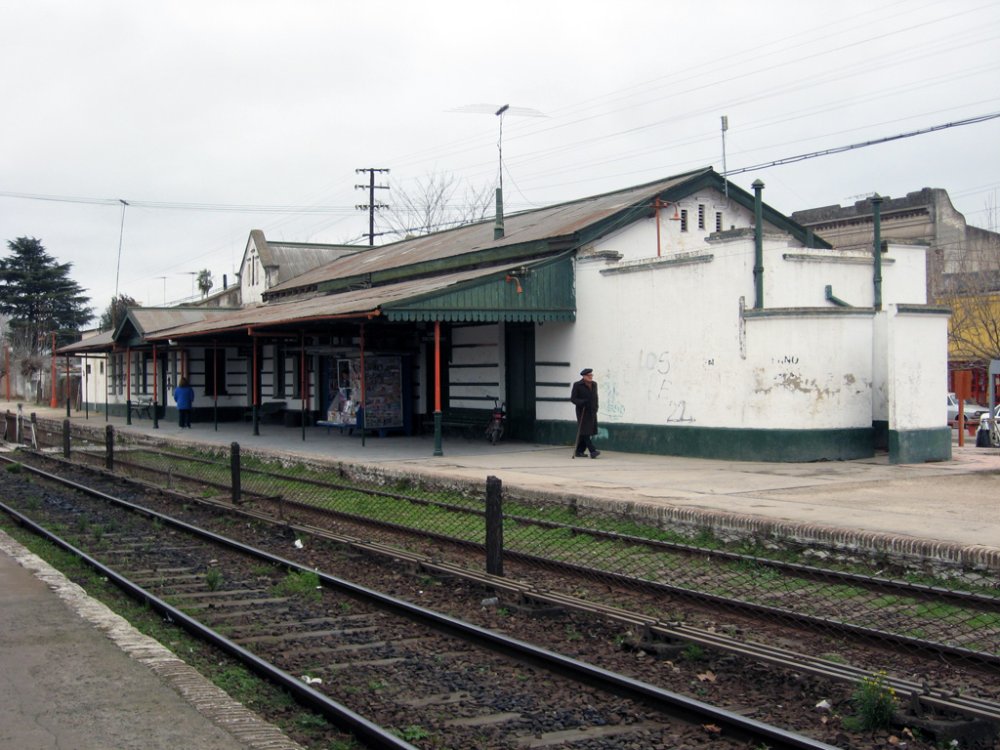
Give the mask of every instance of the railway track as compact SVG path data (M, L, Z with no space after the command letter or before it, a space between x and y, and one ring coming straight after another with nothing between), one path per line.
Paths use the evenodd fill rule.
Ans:
M615 748L690 746L796 748L827 748L831 745L546 649L323 572L313 563L344 569L370 563L357 556L358 548L299 536L304 530L260 523L254 533L274 547L300 551L296 558L282 556L73 482L56 491L48 483L58 479L33 468L30 485L45 481L42 491L19 500L20 509L5 504L4 510L19 523L88 558L89 563L176 622L281 683L300 700L371 747L532 747L559 746ZM52 524L65 530L61 536L43 530ZM74 544L60 537L72 531Z
M594 546L615 545L618 555L599 560L560 551L556 544L540 553L512 539L503 552L508 560L592 577L747 612L750 616L774 618L854 638L868 639L1000 669L1000 597L981 591L968 591L883 576L820 567L630 535L589 526L505 513L503 522L513 527L589 539ZM318 501L323 493L358 493L467 517L466 527L478 531L483 508L450 503L300 475L293 478L297 488L288 488L289 474L247 467L242 473L260 483L285 484L277 514L294 508L306 513L320 508L330 516L392 528L429 538L432 531L395 520L367 517L338 506L337 501ZM141 448L118 460L119 465L151 480L192 487L212 487L221 493L229 493L228 468L215 461L164 450ZM244 498L262 507L275 499L275 494L243 489ZM454 544L470 543L469 536L458 532L440 537Z

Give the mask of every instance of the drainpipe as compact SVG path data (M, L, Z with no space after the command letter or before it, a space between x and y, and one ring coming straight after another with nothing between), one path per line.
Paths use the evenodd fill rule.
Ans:
M882 310L882 266L881 255L880 210L882 198L876 194L872 199L874 242L873 250L874 256L874 310Z
M751 183L754 191L755 251L754 280L755 286L755 309L763 309L764 304L763 293L763 276L764 272L763 261L763 242L762 191L765 184L759 179Z
M656 233L657 257L661 257L661 247L660 224L660 210L662 203L659 197L657 197L654 202L655 213Z
M502 188L496 188L496 215L494 229L494 241L503 238L505 233L504 228L503 203L502 192Z

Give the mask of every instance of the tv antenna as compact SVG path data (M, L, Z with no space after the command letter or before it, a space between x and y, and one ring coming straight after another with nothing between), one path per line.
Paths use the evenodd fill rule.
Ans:
M535 117L548 117L537 109L522 107L513 107L508 104L498 105L481 103L468 105L448 110L448 112L474 114L492 114L499 118L499 134L498 145L499 167L499 186L502 192L503 184L502 134L504 115Z
M727 171L726 160L726 133L729 127L728 116L724 115L721 118L722 153L722 175L724 179L724 190L725 196L728 200L728 180L726 175Z

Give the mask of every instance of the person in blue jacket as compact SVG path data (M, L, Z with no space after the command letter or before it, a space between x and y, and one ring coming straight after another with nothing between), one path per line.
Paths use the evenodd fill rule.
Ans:
M179 427L184 428L191 428L191 412L194 400L194 392L187 379L182 377L174 391L173 396L177 406L179 418Z

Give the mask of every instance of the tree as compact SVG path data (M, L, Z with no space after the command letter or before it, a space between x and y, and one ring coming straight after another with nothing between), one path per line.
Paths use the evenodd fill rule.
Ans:
M487 217L493 203L493 189L487 185L477 189L468 184L460 198L455 198L461 185L453 175L433 173L423 180L417 179L415 190L394 189L391 200L391 208L384 214L380 214L388 225L388 233L397 235L402 238L426 234L454 226L480 221Z
M987 371L991 360L1000 359L1000 235L996 231L996 206L987 204L992 230L968 227L965 240L957 253L957 259L942 277L941 290L935 301L950 308L952 313L949 322L949 366L953 369L969 369L981 371L982 390L974 385L974 395L984 401L988 399Z
M12 345L21 356L35 355L50 348L49 332L79 331L92 317L92 311L88 304L90 299L83 294L83 289L69 277L72 263L60 264L48 254L40 241L34 238L22 237L7 243L10 255L0 260L0 314L8 315Z
M122 294L116 297L113 297L108 306L102 314L100 321L100 326L101 330L110 330L114 328L123 321L127 314L129 308L139 306L138 302L128 295Z
M197 277L197 285L202 294L203 298L207 295L214 285L212 274L208 269L199 270Z

